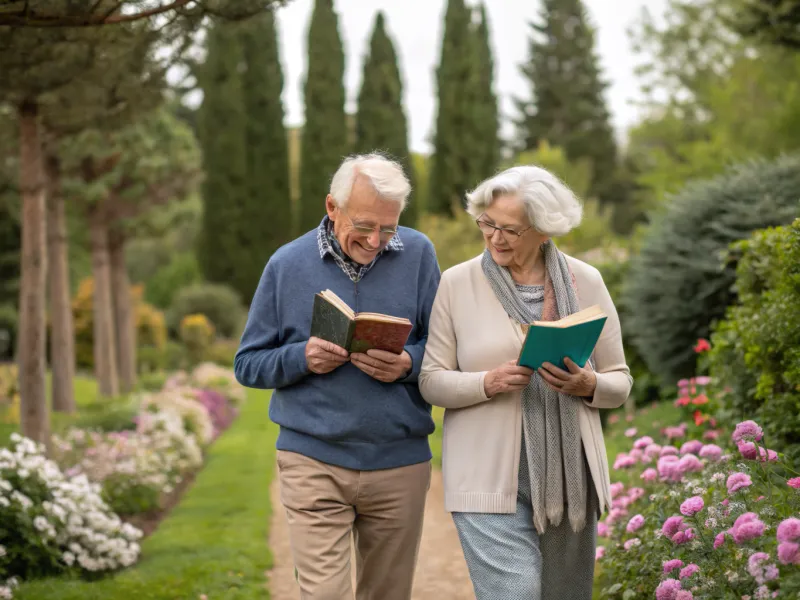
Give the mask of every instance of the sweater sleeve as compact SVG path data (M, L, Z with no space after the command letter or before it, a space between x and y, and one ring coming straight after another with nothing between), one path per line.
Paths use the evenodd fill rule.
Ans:
M309 373L305 356L306 342L282 343L282 334L275 296L275 266L270 260L264 271L252 301L247 321L234 362L235 375L240 384L249 387L263 389L278 389L297 383Z
M421 263L417 305L417 326L420 332L418 343L405 345L405 350L412 359L412 367L405 378L397 380L402 383L417 383L421 368L428 338L431 312L441 276L435 252L432 243L428 242Z
M599 271L593 270L591 285L594 298L592 304L598 304L608 316L606 323L594 351L595 371L597 383L592 399L583 400L587 405L594 408L612 409L621 406L627 399L633 383L629 368L626 363L623 347L620 322L616 309Z
M457 355L457 339L452 319L450 299L451 290L448 279L445 274L440 285L432 308L429 334L419 380L420 390L425 400L430 404L447 408L463 408L489 400L485 393L484 386L485 372L463 372L459 370Z

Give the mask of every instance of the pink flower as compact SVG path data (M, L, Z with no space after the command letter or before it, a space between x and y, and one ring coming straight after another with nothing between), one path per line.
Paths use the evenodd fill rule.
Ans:
M682 503L680 507L680 512L685 516L693 516L699 512L704 508L704 502L702 497L698 496L694 496L689 498Z
M689 590L679 590L675 596L675 600L694 600L692 592Z
M632 427L625 430L624 435L627 437L634 437L637 433L637 429L633 427Z
M690 381L689 379L680 379L678 382L678 387L683 388L688 388Z
M679 426L677 427L666 427L664 430L664 435L669 439L681 438L685 436L685 428Z
M756 459L758 456L758 449L753 442L747 442L739 441L737 443L737 447L740 453L745 459L752 460Z
M633 533L639 529L644 525L645 519L641 514L637 514L630 519L625 530L629 533Z
M611 497L612 499L615 498L624 491L624 484L620 482L616 482L610 485Z
M648 446L654 443L652 437L648 436L643 436L634 442L633 447L637 449L641 449L644 450Z
M686 454L680 458L677 469L682 475L691 472L701 472L704 467L701 461L693 454Z
M790 565L800 565L800 545L793 542L783 542L779 544L777 553L779 561L783 564Z
M608 419L608 423L613 425L614 424L618 423L620 418L619 414L611 414Z
M689 454L697 454L703 447L703 443L698 440L690 440L684 443L683 443L680 449L680 455Z
M660 444L651 443L644 449L644 453L646 457L651 458L657 458L660 456L661 448Z
M679 458L670 454L666 456L662 456L658 461L657 466L659 476L664 480L673 481L681 481L682 475L678 468Z
M628 512L625 508L612 508L606 520L606 521L610 526L620 521L623 517L627 516Z
M647 482L652 482L656 480L658 476L658 474L655 469L651 468L647 468L641 475L641 479Z
M679 451L675 446L665 445L660 450L660 455L661 457L669 455L678 455Z
M628 454L630 458L637 462L642 461L643 457L644 459L644 454L642 450L637 448L632 448L634 449L630 450Z
M707 376L699 376L695 378L695 382L696 384L701 386L705 386L709 384L711 380L711 377Z
M777 452L771 449L766 449L762 447L759 447L760 457L761 462L773 462L778 460L778 456Z
M736 425L735 430L732 436L733 441L738 442L744 439L753 439L756 441L760 441L763 436L763 431L759 425L751 420L747 420Z
M602 522L598 522L597 527L597 533L598 537L607 537L609 534L609 528L606 524Z
M632 548L641 544L641 542L639 538L634 538L627 540L623 545L625 550L628 551Z
M744 488L749 487L752 483L750 476L744 473L736 472L729 476L726 482L727 489L729 494L732 494Z
M700 571L699 566L693 563L691 563L681 570L678 577L682 580L690 577L696 573Z
M679 559L671 559L663 563L663 573L668 574L673 570L682 568L685 564Z
M643 497L646 493L644 489L639 487L635 487L630 489L628 494L632 502L634 502Z
M800 477L796 477L788 480L787 485L795 489L800 489Z
M708 444L703 446L699 452L699 456L713 461L719 461L722 455L722 449L718 446L714 444Z
M677 594L681 591L681 584L679 580L669 578L661 582L655 591L657 600L677 600Z
M623 453L617 455L617 457L613 466L614 469L616 470L633 467L636 463L636 460L629 456Z
M729 504L729 499L725 498L727 499L723 499L721 503L722 505L727 507Z
M671 516L666 520L662 526L662 532L665 536L670 538L676 534L684 525L683 517L679 516Z
M627 496L622 496L615 498L612 502L612 508L625 509L632 503L632 499Z
M708 430L710 431L707 431L703 434L703 438L709 440L717 440L720 434L719 431L715 430Z
M605 548L602 546L598 546L596 549L596 553L595 560L599 560L604 557L605 553Z
M779 524L776 534L778 542L792 542L800 540L800 519L791 517L786 519Z
M777 567L773 564L763 564L770 559L769 555L763 552L756 552L748 559L748 571L755 580L760 585L778 578L779 574Z
M718 534L717 534L714 541L713 546L715 550L719 548L724 544L726 532L722 532Z
M699 338L696 344L693 349L695 353L699 354L705 352L709 351L711 348L710 344L708 340L703 338Z
M739 516L731 529L732 536L738 545L762 536L765 530L765 524L759 520L755 513L750 512Z
M683 544L695 538L693 529L689 528L675 534L671 539L674 544L679 545Z

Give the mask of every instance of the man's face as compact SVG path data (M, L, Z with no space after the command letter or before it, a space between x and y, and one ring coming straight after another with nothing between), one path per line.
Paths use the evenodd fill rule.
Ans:
M329 217L333 224L334 233L344 252L352 259L361 264L369 264L391 240L391 235L378 230L396 230L402 208L398 203L381 199L369 182L362 177L356 176L348 202L343 210L338 208L330 194L326 199L326 209Z

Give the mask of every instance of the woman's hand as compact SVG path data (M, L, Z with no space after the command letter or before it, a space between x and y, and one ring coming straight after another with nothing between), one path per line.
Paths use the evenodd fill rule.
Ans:
M549 363L544 363L542 367L537 371L548 386L555 391L576 396L587 397L593 396L596 386L596 376L594 372L587 363L586 367L581 368L569 358L565 358L564 361L569 371L565 371Z
M512 360L486 373L484 380L484 390L487 397L492 397L497 394L519 391L523 389L528 385L533 374L533 370L528 368L519 366Z

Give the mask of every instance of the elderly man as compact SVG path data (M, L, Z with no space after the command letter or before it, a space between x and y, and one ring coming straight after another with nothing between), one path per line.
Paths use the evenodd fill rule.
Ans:
M257 288L235 362L236 378L245 386L275 390L270 405L270 418L281 426L277 444L281 499L287 513L291 545L303 599L353 599L350 570L351 531L354 537L357 575L356 599L389 600L410 598L430 471L429 435L434 429L429 406L421 397L417 384L427 336L429 315L441 276L432 244L422 233L397 225L411 188L401 166L379 154L353 156L344 161L334 176L325 202L327 214L318 227L278 250L268 262ZM310 335L314 294L330 288L357 312L376 312L407 318L414 324L403 352L399 355L377 350L349 354L345 349Z

